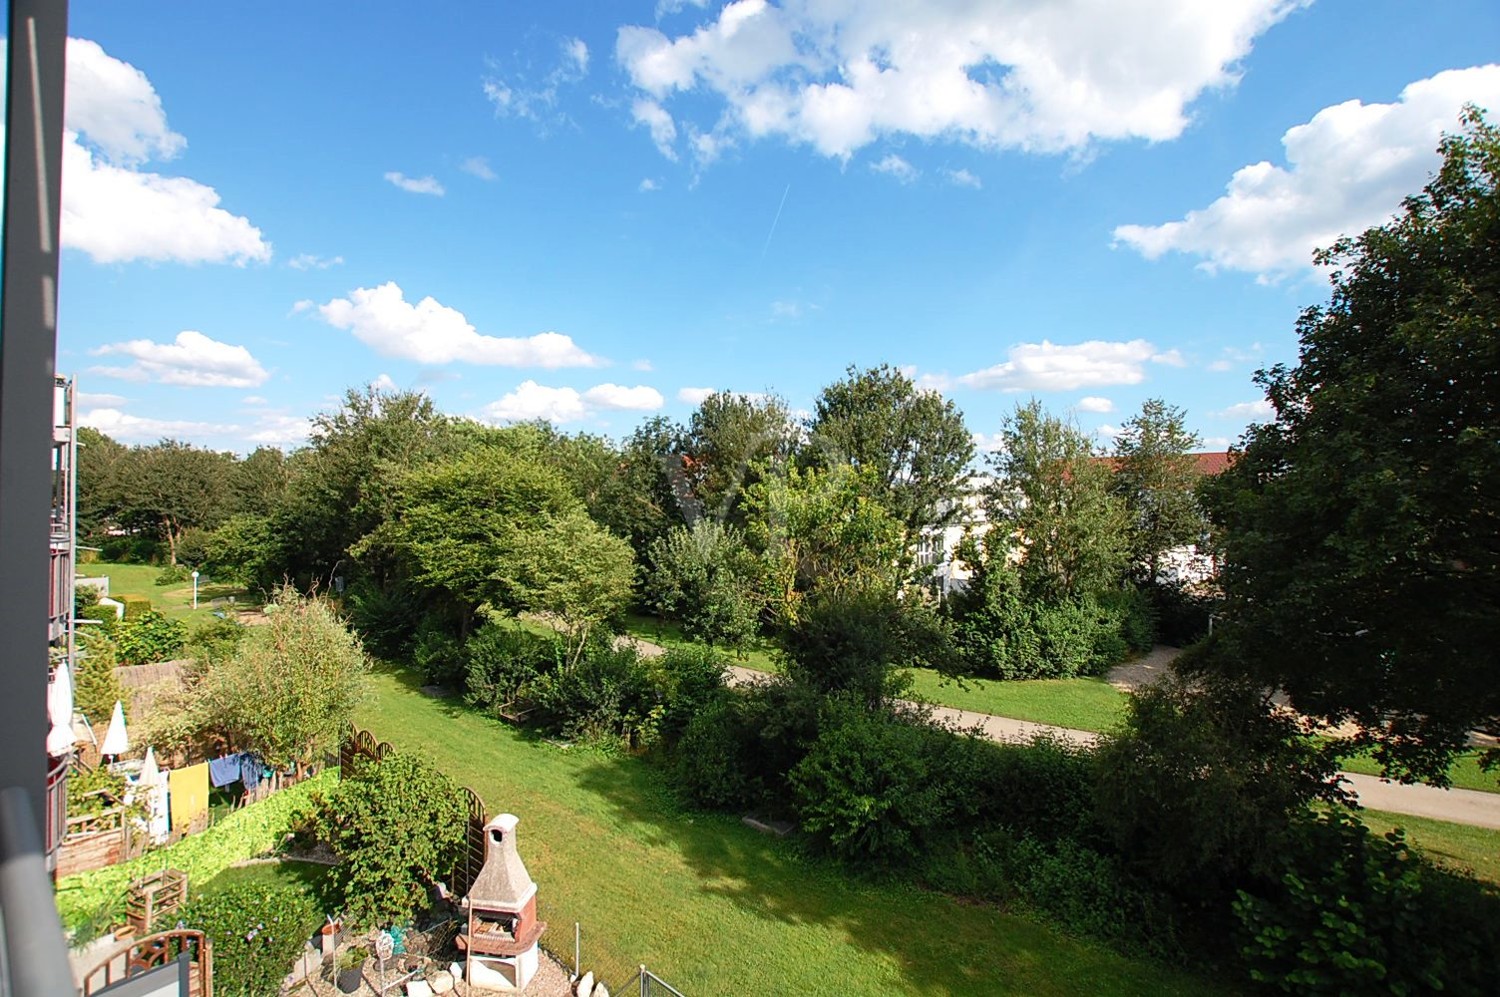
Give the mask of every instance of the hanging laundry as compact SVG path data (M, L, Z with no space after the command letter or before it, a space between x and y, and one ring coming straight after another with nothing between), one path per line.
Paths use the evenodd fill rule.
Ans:
M168 774L170 815L173 832L185 832L193 822L207 814L209 803L209 763L200 763L187 768L173 770Z
M245 753L233 753L208 761L210 785L215 788L221 788L241 780Z
M258 756L251 753L243 753L240 772L240 778L247 792L255 791L260 781L262 768L262 763Z

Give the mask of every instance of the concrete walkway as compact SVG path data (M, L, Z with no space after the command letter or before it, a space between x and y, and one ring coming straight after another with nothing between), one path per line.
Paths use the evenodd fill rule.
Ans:
M1464 789L1439 789L1424 785L1402 785L1371 776L1340 772L1360 804L1366 808L1500 830L1500 794ZM992 740L1004 743L1026 742L1039 735L1047 735L1081 746L1091 746L1098 742L1098 735L1090 732L934 705L932 711L935 718L964 730L976 730ZM1111 672L1108 680L1132 687L1162 672L1178 650L1164 647L1121 668L1135 671L1128 677ZM770 680L769 674L739 666L730 666L730 683L734 685L756 684ZM648 644L637 639L638 646Z

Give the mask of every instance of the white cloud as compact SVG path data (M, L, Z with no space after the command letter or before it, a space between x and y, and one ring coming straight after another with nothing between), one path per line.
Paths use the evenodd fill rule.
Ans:
M1183 367L1187 366L1187 361L1178 349L1173 348L1154 355L1150 358L1153 362L1176 367Z
M580 38L561 38L557 64L538 80L528 79L528 73L517 74L508 79L497 73L482 80L482 91L493 105L498 116L514 116L540 122L555 111L558 101L558 93L561 87L581 81L587 74L589 55L588 47Z
M1436 149L1440 133L1457 128L1459 108L1466 102L1500 108L1500 65L1447 71L1408 85L1393 104L1366 104L1353 100L1327 107L1282 135L1286 166L1264 161L1241 168L1230 178L1224 195L1205 208L1188 212L1183 219L1153 226L1121 225L1113 231L1116 241L1136 249L1149 260L1174 251L1202 257L1201 267L1210 271L1222 268L1258 273L1265 281L1310 267L1313 250L1383 222L1400 207L1403 197L1417 192L1440 161Z
M650 372L654 370L654 365L649 359L637 359L631 363L631 369L642 372Z
M389 171L384 174L384 179L400 189L411 193L435 196L442 196L446 193L441 183L431 176L427 176L418 178L408 177L403 173L398 171Z
M610 383L604 383L588 389L582 396L583 400L591 406L604 409L636 411L656 411L664 405L664 398L656 389L646 386L627 387Z
M1119 435L1121 431L1120 427L1105 423L1098 426L1095 431L1096 435L1105 438L1113 438Z
M94 408L117 408L127 403L128 399L116 394L78 391L75 395L75 403L79 409Z
M393 378L387 373L379 373L375 379L370 382L370 388L382 392L395 392L399 390L397 385Z
M489 164L487 157L481 156L474 156L464 159L459 165L459 170L486 181L497 181L498 176Z
M600 366L605 362L578 347L569 336L550 331L527 337L497 337L479 334L461 312L426 296L414 305L405 300L402 289L392 281L375 288L357 288L345 298L337 298L317 308L324 320L336 328L352 331L357 339L384 355L435 365L456 362L484 365L549 368Z
M556 423L578 421L601 410L652 411L660 408L665 402L659 392L646 386L626 387L609 383L598 385L581 393L570 387L549 387L527 380L495 402L485 407L482 414L491 421L506 422L541 419Z
M1068 391L1083 388L1136 384L1145 380L1146 362L1175 363L1174 351L1160 353L1147 341L1138 339L1126 342L1093 340L1073 345L1058 345L1045 340L1040 343L1023 343L1012 347L1005 362L961 376L957 382L972 388L1008 391L1038 390L1043 391Z
M1254 421L1266 421L1274 418L1274 408L1268 399L1261 399L1255 401L1235 404L1221 411L1212 414L1219 417L1234 419L1242 419Z
M1221 359L1210 362L1207 366L1206 369L1212 372L1226 372L1233 369L1233 363L1227 359Z
M638 185L638 191L643 193L656 191L660 189L660 185L653 179L648 177L642 179Z
M903 184L908 184L919 178L920 172L908 162L892 152L870 166L872 171L885 174L893 177Z
M1080 399L1075 406L1079 411L1097 413L1107 413L1114 410L1114 404L1110 399L1097 396L1087 396Z
M82 39L68 39L61 234L63 246L83 251L98 263L119 263L139 260L208 263L267 261L273 250L251 222L219 207L220 197L215 189L185 177L171 177L138 169L146 160L174 158L186 145L186 139L169 128L162 104L147 77L133 66L108 55L97 43Z
M990 434L982 433L973 433L971 438L976 450L982 453L998 452L1004 449L1004 442L1003 435L999 433Z
M289 260L287 265L294 269L301 270L322 270L341 265L345 262L343 256L322 257L315 254L303 253Z
M1228 449L1232 442L1230 438L1225 436L1212 436L1202 438L1202 446L1207 451L1224 451Z
M647 128L655 145L660 153L669 160L676 161L678 156L674 146L677 136L677 130L671 115L656 101L644 98L639 98L633 101L631 111L634 122Z
M267 399L261 396L255 395L249 395L242 398L242 404L259 406L268 404Z
M259 386L270 376L245 347L219 342L197 331L187 330L179 333L173 343L157 343L144 338L100 347L91 351L95 356L125 356L136 361L127 367L96 367L91 372L133 381L148 381L170 385L243 388Z
M794 320L800 318L804 312L804 306L798 301L776 300L771 303L771 313L773 318L784 320Z
M706 398L715 393L716 389L705 387L683 387L677 391L676 396L678 400L691 405L700 405Z
M983 184L980 178L966 169L948 170L944 173L951 184L978 190L982 188Z
M170 437L179 438L229 435L238 432L238 426L182 420L166 420L135 416L115 408L105 407L82 412L79 418L80 424L96 429L116 439L131 440L153 440Z
M777 6L762 0L737 0L692 32L670 35L655 27L629 25L618 29L615 55L636 87L660 103L685 94L696 107L702 94L711 95L714 132L808 144L825 155L843 158L886 135L959 141L983 148L1059 152L1083 150L1095 141L1176 138L1188 124L1188 106L1207 90L1232 87L1255 38L1308 0L1064 0L1043 4L1028 0L930 0L923 4L810 0Z
M295 446L305 442L310 436L312 429L312 423L306 418L281 414L265 414L259 417L256 427L245 433L242 438L256 444L283 447Z

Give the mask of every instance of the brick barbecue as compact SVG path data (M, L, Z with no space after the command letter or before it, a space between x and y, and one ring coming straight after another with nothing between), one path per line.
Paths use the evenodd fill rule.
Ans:
M516 829L520 819L512 814L500 814L485 825L485 862L462 903L468 910L467 928L456 939L466 958L465 976L471 986L501 990L522 990L538 970L538 941L547 925L536 918L536 884L529 876L516 848Z

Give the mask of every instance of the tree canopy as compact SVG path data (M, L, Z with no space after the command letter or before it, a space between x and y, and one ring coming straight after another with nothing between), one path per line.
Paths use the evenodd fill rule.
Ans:
M1135 573L1152 584L1159 580L1160 556L1170 549L1200 540L1206 525L1196 494L1199 474L1193 452L1200 444L1200 437L1186 429L1184 411L1157 398L1146 399L1139 412L1124 422L1114 442L1114 490L1124 501L1129 512L1131 560Z
M1274 420L1249 429L1235 465L1205 488L1210 512L1221 535L1228 620L1216 666L1287 691L1296 709L1330 723L1353 724L1392 774L1443 782L1448 761L1476 727L1500 732L1500 682L1496 682L1495 649L1500 642L1500 334L1500 134L1471 108L1461 133L1443 139L1441 170L1392 222L1338 242L1315 258L1331 271L1333 291L1329 304L1304 310L1297 324L1301 345L1297 366L1279 365L1256 375L1274 410Z

